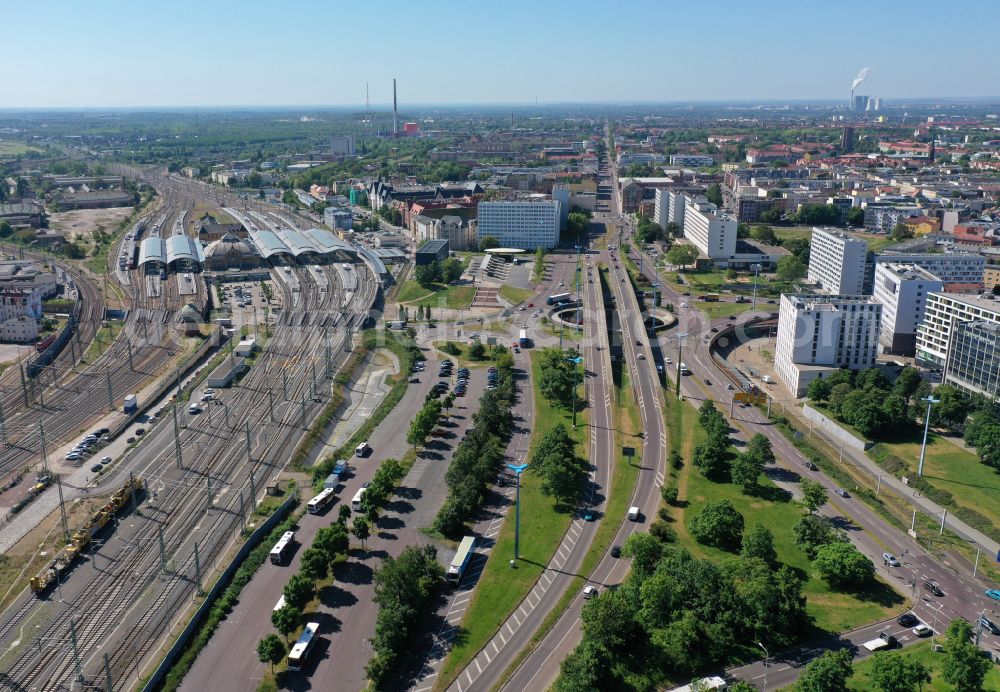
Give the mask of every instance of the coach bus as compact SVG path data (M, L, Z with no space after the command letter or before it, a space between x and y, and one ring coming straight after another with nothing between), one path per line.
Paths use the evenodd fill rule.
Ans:
M462 540L454 557L447 571L446 576L447 580L452 583L457 585L460 581L464 573L474 554L476 539L474 536L466 536Z
M356 494L353 498L351 504L352 511L356 512L360 512L362 509L362 504L365 491L364 487L360 488Z
M551 295L547 297L546 302L549 305L557 305L565 302L569 302L571 298L571 293L565 293L559 294Z
M294 531L286 531L282 535L270 552L270 561L274 564L282 564L294 541Z
M309 622L305 627L302 634L293 646L287 657L288 669L299 672L307 659L317 637L319 627L319 623L313 622Z
M319 514L323 512L327 506L334 498L335 489L327 488L309 501L307 505L308 512L312 514Z

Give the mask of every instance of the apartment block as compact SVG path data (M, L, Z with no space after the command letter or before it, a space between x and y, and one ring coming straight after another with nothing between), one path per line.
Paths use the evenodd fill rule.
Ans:
M873 297L882 307L879 342L883 352L895 355L911 356L915 353L917 325L923 320L926 298L931 291L943 291L943 282L926 269L915 265L882 262L876 265Z
M970 393L977 394L996 400L1000 394L1000 323L985 321L961 322L956 328L946 367L946 381Z
M958 325L964 322L981 321L1000 323L1000 301L974 294L955 294L939 292L931 292L926 299L925 316L917 328L916 351L915 357L918 363L928 366L944 368L947 363L949 350L953 334Z
M863 292L868 245L866 241L856 238L836 229L824 227L813 227L807 279L810 283L817 284L820 290L831 295L861 295Z
M971 253L917 253L909 254L886 252L874 256L873 261L877 265L883 263L906 264L918 266L927 270L943 282L944 290L965 293L981 290L984 281L985 257Z
M534 250L539 247L552 248L558 245L561 213L561 202L557 200L525 199L523 200L485 201L478 203L478 240L493 236L504 247Z
M796 397L804 396L809 383L838 368L860 369L871 367L877 355L882 306L871 297L792 294L782 294L776 343L775 369L780 379Z
M712 259L727 260L736 253L737 223L735 219L719 211L716 206L703 198L688 198L684 216L684 236L704 255Z

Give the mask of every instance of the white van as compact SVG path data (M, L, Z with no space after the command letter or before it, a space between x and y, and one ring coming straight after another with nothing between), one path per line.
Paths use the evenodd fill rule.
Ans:
M764 383L769 384L773 384L774 380L771 376L767 375L763 375L761 378Z
M367 456L371 451L371 447L366 440L357 446L355 452L357 457L362 458Z
M633 506L629 508L628 515L629 520L634 521L638 521L640 514L640 510L638 506Z

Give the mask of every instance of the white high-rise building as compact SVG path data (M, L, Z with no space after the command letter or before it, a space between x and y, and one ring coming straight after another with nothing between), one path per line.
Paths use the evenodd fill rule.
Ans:
M704 255L714 260L726 260L736 254L737 222L734 218L718 211L717 207L701 197L687 198L687 204L684 213L684 236Z
M923 319L917 327L916 346L916 359L919 364L944 368L947 361L951 340L958 323L977 320L1000 323L1000 301L974 294L952 294L940 292L932 292L927 296Z
M667 221L675 224L681 229L684 224L684 217L687 200L687 196L680 191L669 190L667 194L669 203L668 216Z
M931 291L942 291L944 283L927 269L915 265L881 262L875 267L873 298L882 305L882 311L879 342L884 352L896 355L912 356L915 350L917 326L922 321L927 297Z
M486 237L495 237L501 247L516 248L527 250L534 250L539 247L552 248L558 245L562 203L558 200L542 199L520 199L500 201L484 201L478 203L478 229L477 233L479 241Z
M837 368L863 369L873 366L877 355L882 306L871 297L783 294L780 303L775 359L775 370L781 380L796 397L804 396L810 382Z
M969 286L964 291L960 290L955 292L968 292L983 284L986 261L982 255L971 253L920 253L906 254L889 252L876 255L874 259L876 266L883 263L908 264L922 267L941 280L946 286L958 284Z
M654 216L653 221L660 226L661 229L666 229L667 224L670 220L669 215L669 200L670 194L668 190L663 188L657 188L654 194Z
M863 294L866 261L868 246L866 241L855 238L837 229L813 227L807 279L810 283L817 284L822 292L832 295L859 295Z

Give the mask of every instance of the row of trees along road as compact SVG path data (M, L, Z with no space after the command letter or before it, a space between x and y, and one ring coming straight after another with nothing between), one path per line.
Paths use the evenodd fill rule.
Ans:
M455 451L445 477L450 492L434 521L434 528L443 535L455 538L465 534L467 522L471 521L481 506L501 467L507 442L513 430L513 416L511 410L514 404L513 357L506 349L499 347L493 350L493 358L498 371L497 385L495 389L485 391L480 400L480 409L473 416L473 425Z

